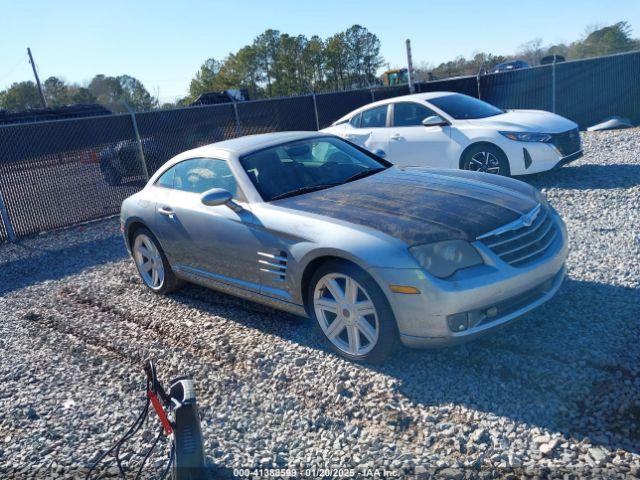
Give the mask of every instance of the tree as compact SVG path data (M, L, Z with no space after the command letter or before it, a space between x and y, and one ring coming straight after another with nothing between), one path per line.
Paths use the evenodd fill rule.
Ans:
M157 107L157 99L151 96L142 83L137 79L128 75L123 75L116 77L99 74L92 79L87 88L87 91L78 90L76 94L81 95L86 97L91 96L99 103L114 112L125 112L126 110L124 103L128 104L130 108L136 111L143 111L152 109Z
M81 87L77 85L73 85L69 87L69 96L71 104L92 104L97 102L96 98L87 87Z
M91 81L88 86L88 89L92 95L96 98L97 102L114 112L122 112L126 111L121 102L124 93L119 81L116 77L106 76L103 74L97 74Z
M294 95L327 89L340 89L366 86L377 83L376 75L383 61L380 55L380 42L376 35L359 25L354 25L344 32L336 34L325 41L317 36L291 35L270 29L257 36L251 45L247 45L234 54L230 54L222 61L211 59L204 63L191 82L188 99L193 100L201 93L236 88L246 88L252 98L263 95L270 97Z
M541 38L536 38L521 45L519 52L518 51L517 56L528 62L531 66L539 65L541 60L546 54L546 50L543 46L543 42Z
M6 90L0 94L0 108L7 110L11 112L15 112L32 109L42 108L43 106L35 83L31 81L15 82Z
M64 81L56 77L52 76L44 80L43 88L45 97L47 101L47 106L54 107L66 105L70 103L70 93L69 88Z
M266 87L268 97L272 95L272 83L278 80L278 73L275 69L275 65L280 45L280 31L269 29L255 39L253 44L256 49L256 59L259 67L264 73L267 84Z
M615 24L597 29L587 34L585 38L581 41L574 43L571 50L572 57L577 58L581 58L619 53L625 52L638 48L638 41L631 38L631 28L627 21L622 21Z
M383 59L380 55L380 42L376 35L372 34L365 28L359 25L355 25L346 30L343 37L346 50L346 59L348 75L351 85L360 87L369 85L376 82L376 73L383 63Z
M117 76L117 79L122 89L122 96L121 101L125 101L134 111L147 111L156 108L158 104L158 102L146 89L142 83L137 79L128 75Z
M223 80L220 73L223 63L210 57L203 64L190 84L189 91L189 99L193 100L203 93L224 90Z
M346 51L347 49L344 33L338 33L327 39L325 46L325 59L326 63L325 68L327 75L327 86L331 89L345 89L347 86L348 60Z

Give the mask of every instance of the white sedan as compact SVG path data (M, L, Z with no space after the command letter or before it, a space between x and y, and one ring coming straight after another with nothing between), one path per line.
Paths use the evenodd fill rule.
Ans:
M398 97L369 104L344 116L322 131L347 139L400 166L421 166L473 170L504 175L521 175L542 172L565 164L582 156L582 147L577 124L557 114L538 110L503 110L476 98L454 92L432 92Z

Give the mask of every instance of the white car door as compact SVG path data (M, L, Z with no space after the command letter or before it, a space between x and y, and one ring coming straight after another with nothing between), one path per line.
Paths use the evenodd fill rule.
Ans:
M389 143L387 130L388 120L388 105L382 105L360 112L351 118L344 131L344 138L351 142L363 147L377 155L386 158L388 154L388 147Z
M386 130L388 134L388 153L387 160L402 166L422 166L442 168L458 168L457 159L452 157L451 133L451 126L447 124L432 126L423 126L422 121L426 118L437 114L425 106L415 102L398 102L392 104L392 111L390 116L391 124Z

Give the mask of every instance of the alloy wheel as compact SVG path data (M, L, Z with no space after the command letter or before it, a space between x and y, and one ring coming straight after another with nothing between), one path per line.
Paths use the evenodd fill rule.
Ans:
M146 285L150 288L156 290L162 287L164 280L164 268L162 258L158 249L148 235L140 233L136 236L133 249L134 257L137 267L142 278Z
M366 291L358 282L349 276L341 273L330 273L321 278L316 285L314 292L314 309L320 326L327 337L339 350L353 356L363 356L372 350L378 342L380 327L375 305Z
M467 167L468 170L483 172L487 173L498 174L500 173L500 162L496 155L488 151L481 151L474 154L471 158Z

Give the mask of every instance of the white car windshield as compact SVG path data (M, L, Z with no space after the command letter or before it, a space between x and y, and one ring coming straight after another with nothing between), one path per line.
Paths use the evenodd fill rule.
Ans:
M428 100L429 102L455 119L476 119L490 117L504 113L504 111L484 101L462 94L455 94L451 95L446 95L434 98Z

